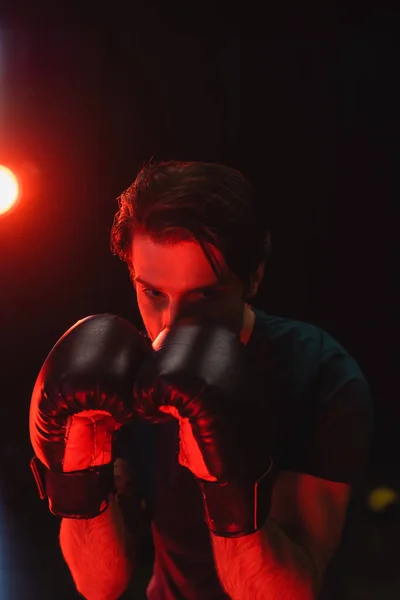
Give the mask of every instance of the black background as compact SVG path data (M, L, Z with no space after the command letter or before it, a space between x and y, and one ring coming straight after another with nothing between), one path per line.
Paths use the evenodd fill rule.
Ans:
M397 139L396 44L389 17L363 14L364 19L296 10L265 21L255 10L220 12L205 4L192 9L179 5L135 4L133 12L89 12L50 19L48 13L6 18L0 28L2 61L0 161L29 173L19 209L0 221L0 295L2 410L8 435L15 410L19 413L18 435L26 436L26 417L32 384L43 359L60 334L81 317L101 311L116 312L137 321L137 311L126 269L109 251L109 235L118 194L131 183L143 162L149 159L215 160L239 166L258 188L273 235L273 257L256 304L270 312L311 321L327 329L356 356L373 387L378 413L379 445L377 461L397 461L398 443L395 435L399 416L394 358L397 354L395 290L397 276L395 215Z
M398 167L398 65L394 15L383 10L379 13L304 10L304 6L263 11L250 3L225 8L221 5L137 2L128 10L84 6L75 12L21 13L0 18L0 162L23 174L25 185L18 209L0 219L0 449L5 455L15 448L29 456L28 411L32 387L43 360L60 335L81 317L100 312L115 312L140 323L126 267L109 251L109 236L118 196L133 180L140 166L149 159L214 160L238 166L257 186L272 233L273 253L256 305L272 313L308 321L324 327L356 357L371 384L376 404L377 422L371 465L377 473L392 473L399 469L399 410L397 375L398 342L395 291L398 277L396 216Z

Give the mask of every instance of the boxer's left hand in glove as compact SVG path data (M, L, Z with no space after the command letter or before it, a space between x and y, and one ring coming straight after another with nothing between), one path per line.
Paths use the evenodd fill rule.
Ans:
M228 537L237 537L250 534L260 529L267 518L270 506L274 471L271 458L273 425L267 378L254 368L251 355L235 334L228 329L215 323L202 323L186 320L177 323L167 334L160 347L153 355L137 381L135 389L135 406L141 416L154 421L159 420L160 412L168 412L180 420L180 463L191 470L198 479L203 493L209 526L213 534Z

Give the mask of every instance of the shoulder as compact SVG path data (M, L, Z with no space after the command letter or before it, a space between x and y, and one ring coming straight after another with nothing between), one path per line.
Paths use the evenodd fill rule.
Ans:
M295 320L267 314L263 311L255 309L256 319L252 336L249 341L248 348L256 358L256 361L262 363L272 359L274 366L274 375L279 385L285 387L285 400L292 405L302 404L304 399L310 398L310 387L317 374L321 355L323 332L316 326Z
M312 324L293 319L270 315L259 309L255 309L256 319L254 330L253 346L255 350L268 340L272 344L277 360L280 364L282 373L287 378L295 377L297 385L318 379L326 385L332 387L332 391L344 385L350 380L356 379L365 384L365 378L355 358L330 334L322 328Z
M278 364L277 371L281 386L281 392L275 407L277 430L276 462L281 469L309 475L338 483L352 483L364 471L373 437L374 421L374 406L368 383L358 363L340 343L324 330L311 324L267 315L261 311L257 332L259 339L271 339L276 351Z
M314 325L296 320L283 317L270 315L258 309L255 309L256 318L252 338L250 339L249 346L255 349L267 341L272 345L277 356L280 361L285 363L286 367L292 367L296 368L296 364L300 363L303 367L307 362L309 365L314 364L318 361L321 352L322 340L324 333L321 329Z

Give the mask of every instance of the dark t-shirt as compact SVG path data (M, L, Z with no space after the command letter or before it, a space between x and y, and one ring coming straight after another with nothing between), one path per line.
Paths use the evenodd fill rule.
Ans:
M273 408L276 416L277 440L273 458L277 469L310 474L320 478L357 485L367 465L373 429L373 404L367 383L357 363L332 337L318 327L288 319L268 315L260 310L254 309L257 318L247 348L261 366L269 359L272 346L276 366L273 371L280 391ZM193 475L178 463L178 423L174 421L162 424L136 423L120 429L117 454L131 464L136 476L141 493L150 511L155 554L154 573L147 592L150 600L215 600L229 597L223 592L217 576L209 533L204 517L204 509L199 487Z

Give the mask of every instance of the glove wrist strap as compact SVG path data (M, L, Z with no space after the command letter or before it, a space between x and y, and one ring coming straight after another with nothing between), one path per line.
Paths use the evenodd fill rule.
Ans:
M94 518L106 510L109 504L109 495L115 491L114 480L113 463L82 471L70 472L62 472L50 470L41 463L35 455L29 463L36 482L41 500L48 497L49 509L54 515L65 518L86 519Z
M230 482L219 482L199 480L205 506L207 521L211 532L216 536L230 538L241 537L255 532L261 529L269 514L271 503L272 491L274 479L273 472L274 472L273 463L271 458L269 469L257 480Z

